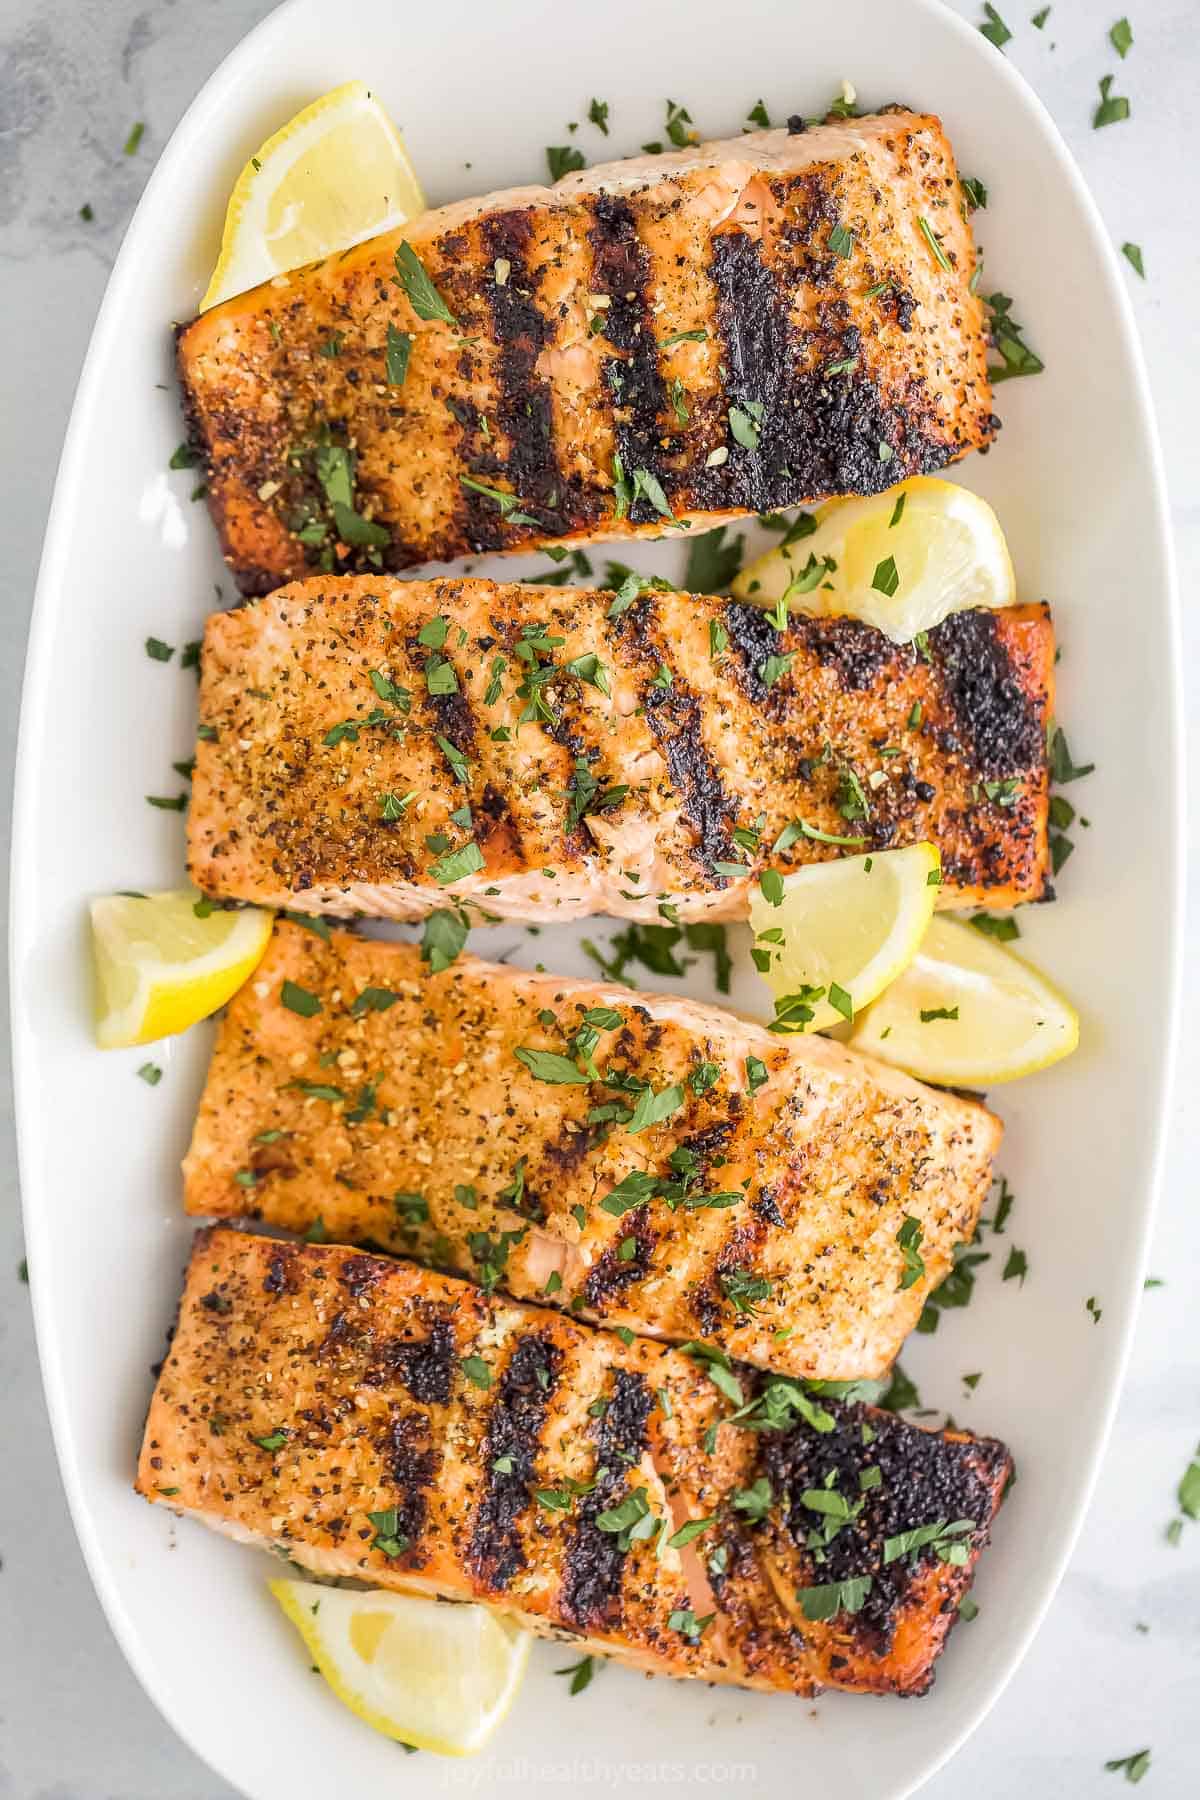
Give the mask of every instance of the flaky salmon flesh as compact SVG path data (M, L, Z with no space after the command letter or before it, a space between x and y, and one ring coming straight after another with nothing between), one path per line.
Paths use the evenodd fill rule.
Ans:
M178 359L191 440L204 465L209 501L226 558L243 593L264 593L313 569L397 569L482 551L655 534L842 494L872 494L908 475L937 470L995 436L983 307L974 290L978 262L953 156L937 118L900 109L798 130L769 130L570 174L553 188L523 187L430 211L398 230L224 302L179 331Z
M588 1328L559 1314L511 1302L414 1265L334 1247L293 1245L219 1228L198 1234L176 1326L150 1407L136 1482L142 1495L246 1542L269 1546L317 1575L359 1578L374 1587L486 1602L534 1629L655 1673L808 1695L823 1687L909 1694L925 1692L1012 1469L1003 1445L956 1431L927 1433L871 1406L834 1400L712 1358Z
M498 916L557 920L598 913L656 921L665 900L685 919L745 917L758 872L931 839L942 855L941 903L1010 905L1048 892L1048 727L1053 704L1054 637L1045 605L954 614L917 646L900 646L855 619L793 615L782 632L755 606L674 592L610 593L462 579L397 583L381 577L318 577L207 621L202 658L199 734L188 828L191 877L206 894L307 911L414 918L454 899Z
M694 1000L522 971L464 956L436 975L424 968L417 948L279 924L261 965L223 1018L185 1167L186 1209L208 1217L252 1216L279 1228L412 1254L528 1300L542 1300L608 1324L673 1339L715 1337L731 1355L790 1374L838 1379L882 1375L976 1224L1002 1128L991 1112L819 1037L788 1037Z

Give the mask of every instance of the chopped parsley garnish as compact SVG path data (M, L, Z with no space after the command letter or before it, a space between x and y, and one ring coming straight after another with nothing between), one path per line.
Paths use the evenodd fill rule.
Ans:
M765 687L769 688L776 684L790 668L795 656L796 652L787 652L782 654L773 654L768 656L760 667L758 673Z
M402 386L406 378L413 341L412 335L397 329L393 324L389 323L387 327L385 362L387 384L395 386Z
M187 794L180 794L174 797L146 795L145 797L148 804L157 809L175 811L182 813L187 807Z
M302 1017L311 1018L322 1010L322 1003L320 997L285 977L281 989L281 1000L284 1007Z
M673 1610L667 1619L668 1628L674 1630L691 1642L696 1643L715 1618L715 1613L699 1617L689 1608Z
M459 476L461 485L491 500L497 507L505 524L538 526L540 521L523 509L519 496L496 488L466 476Z
M651 1086L644 1087L638 1094L632 1115L625 1129L630 1134L635 1134L667 1119L683 1105L684 1095L682 1086L672 1085L655 1094Z
M745 539L739 534L726 541L727 527L723 526L702 534L689 543L683 584L688 592L710 595L725 595L741 566Z
M703 342L707 340L708 334L706 329L700 328L689 330L682 330L670 334L660 341L660 349L665 349L682 342Z
M764 101L760 98L746 115L747 121L766 129L770 129L770 119Z
M828 238L828 247L833 254L843 259L849 259L854 251L855 239L853 232L839 222L831 228Z
M136 1073L146 1084L152 1087L157 1086L162 1079L163 1071L160 1066L148 1061L139 1067Z
M736 442L751 451L758 450L761 423L765 407L762 402L747 401L743 407L732 406L727 410L730 431Z
M908 1289L925 1275L926 1267L919 1248L922 1241L923 1229L920 1221L910 1215L906 1215L895 1237L903 1255L903 1268L899 1285L902 1291Z
M872 1587L872 1577L860 1576L841 1581L797 1589L797 1595L804 1617L811 1622L823 1622L843 1611L853 1615L860 1611Z
M545 1083L564 1085L588 1085L590 1078L579 1070L570 1059L558 1053L532 1049L522 1045L514 1048L514 1056L530 1070L534 1078Z
M556 1676L570 1676L568 1691L569 1696L573 1697L585 1690L593 1679L596 1671L596 1659L591 1655L586 1655L577 1663L553 1671ZM593 107L598 103L593 102Z
M268 1435L254 1438L254 1442L260 1447L268 1452L272 1452L283 1447L289 1437L286 1430L282 1428L277 1428Z
M1133 44L1133 34L1128 18L1123 16L1111 26L1108 35L1110 43L1123 61Z
M1022 1287L1028 1271L1028 1265L1026 1252L1013 1246L1010 1250L1001 1276L1004 1281L1016 1278Z
M917 224L931 251L938 265L945 270L950 271L953 266L943 247L941 241L927 218L923 215L918 217Z
M174 654L174 647L155 637L151 636L145 640L145 648L147 656L152 660L164 663L169 662Z
M1047 6L1042 8L1031 17L1031 22L1036 29L1044 29L1047 20L1052 10L1052 6Z
M1045 368L1043 362L1024 341L1022 328L1011 316L1012 301L1010 296L997 292L985 297L985 303L990 313L990 335L992 343L1003 359L1000 365L989 363L988 372L993 385L1004 380L1037 374Z
M483 869L485 860L479 846L473 841L457 849L449 851L439 857L431 866L429 872L438 885L447 886Z
M415 252L407 242L402 242L395 253L396 281L405 293L412 308L418 318L425 321L439 321L457 327L457 321Z
M1141 1781L1150 1768L1151 1752L1148 1747L1124 1757L1107 1760L1104 1764L1104 1770L1108 1772L1122 1772L1129 1783L1136 1784Z
M1122 253L1138 275L1144 280L1146 279L1142 248L1135 243L1127 241L1121 245Z
M123 146L123 153L127 156L133 156L137 152L143 137L146 127L143 121L133 123Z
M351 1016L358 1018L372 1012L383 1012L387 1010L399 1000L400 996L391 990L367 985L357 996L350 1006Z
M899 577L894 557L890 556L879 562L875 569L871 584L872 588L889 597L895 594L899 585Z
M1011 915L991 915L985 912L972 915L967 922L983 935L990 937L999 942L1009 942L1021 936L1017 920Z
M764 1476L757 1479L750 1487L735 1491L732 1496L732 1507L742 1513L751 1521L760 1521L766 1517L774 1500L774 1496L769 1480Z
M883 1559L885 1566L926 1547L931 1547L941 1561L957 1566L964 1566L968 1557L968 1547L962 1540L977 1528L976 1521L969 1519L958 1519L948 1523L944 1519L905 1531L884 1540Z
M1012 38L1012 33L994 6L984 1L985 22L978 27L980 31L997 49L1001 49Z
M378 1550L390 1559L398 1557L408 1548L409 1539L400 1532L397 1507L392 1507L384 1510L367 1513L366 1517L376 1533L370 1548Z
M985 184L976 178L960 176L960 184L970 210L986 209L988 197Z
M685 148L698 141L698 133L693 129L689 129L693 122L690 114L686 108L668 99L665 104L666 108L666 133L671 143L678 148Z
M581 151L574 146L547 146L545 151L551 183L556 182L564 175L570 172L581 170L585 167L585 160Z
M468 923L463 913L455 910L438 909L424 919L420 951L422 960L429 965L431 973L438 974L451 966L463 948L468 934Z
M768 1080L768 1071L764 1062L755 1055L747 1055L745 1064L748 1090L751 1095L757 1092Z
M937 1008L921 1009L919 1015L922 1024L941 1020L950 1021L957 1021L959 1017L959 1009L957 1005L952 1008L941 1007Z
M608 102L593 98L590 103L587 115L589 121L599 129L603 135L609 135L608 119L610 107Z
M476 1355L471 1355L462 1359L461 1368L468 1381L476 1387L485 1390L491 1387L493 1378L491 1368L484 1359Z
M720 1272L719 1280L722 1291L738 1313L752 1317L756 1315L759 1303L772 1298L773 1286L769 1279L746 1268L735 1268Z
M1106 74L1099 82L1100 101L1092 117L1093 128L1098 129L1116 122L1124 121L1131 116L1131 108L1128 98L1110 93L1114 77Z

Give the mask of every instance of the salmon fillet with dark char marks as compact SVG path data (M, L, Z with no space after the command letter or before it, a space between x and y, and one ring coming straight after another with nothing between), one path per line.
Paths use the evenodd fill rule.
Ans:
M144 1496L244 1541L273 1547L316 1575L357 1577L375 1587L485 1602L532 1628L650 1672L808 1695L826 1686L861 1692L924 1693L1012 1469L1003 1445L959 1432L928 1433L865 1405L800 1399L812 1422L785 1406L781 1429L749 1429L728 1421L736 1406L686 1354L587 1328L557 1314L508 1302L422 1268L333 1247L295 1246L218 1228L197 1235L177 1324L150 1408L135 1485ZM762 1379L735 1367L728 1376L763 1419ZM899 1556L894 1539L924 1528L921 1546ZM709 1521L681 1548L670 1541L687 1522ZM830 1517L830 1495L845 1500L845 1522ZM809 1543L828 1537L819 1563Z
M776 1036L754 1023L691 1000L494 966L464 955L442 974L428 975L415 948L332 933L329 941L286 922L223 1018L185 1167L185 1205L194 1215L255 1217L276 1227L415 1255L516 1295L578 1310L582 1316L664 1338L715 1337L732 1355L794 1375L839 1379L883 1375L979 1217L1002 1127L980 1104L937 1091L825 1038ZM922 1265L915 1278L897 1239L907 1219L916 1223ZM648 1084L661 1117L641 1128L635 1111Z
M428 212L403 228L223 303L179 331L178 358L192 442L204 459L209 501L227 559L244 593L264 593L315 568L401 568L476 552L652 534L841 494L871 494L906 476L939 469L994 437L983 309L971 286L977 258L952 153L937 118L896 109L878 116L830 121L797 134L776 129L573 173L552 188L524 187ZM442 297L414 308L395 262L406 243ZM411 344L401 379L396 349Z
M758 871L931 839L942 853L942 905L1010 905L1047 892L1047 730L1053 703L1054 634L1044 605L956 614L928 634L926 647L898 646L861 621L794 616L781 633L757 607L674 592L648 592L621 610L610 594L469 579L395 583L381 577L320 578L296 584L252 605L208 619L202 660L201 723L188 827L190 874L204 893L308 911L415 918L451 899L476 901L494 915L546 920L599 913L657 921L660 899L671 899L683 918L744 917Z

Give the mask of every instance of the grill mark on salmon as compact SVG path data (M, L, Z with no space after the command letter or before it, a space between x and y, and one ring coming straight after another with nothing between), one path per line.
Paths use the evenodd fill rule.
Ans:
M633 208L627 200L602 193L591 206L593 223L588 234L593 251L595 295L608 302L602 309L603 337L624 355L606 359L603 373L614 407L616 449L627 481L638 470L646 470L661 481L669 477L660 450L661 420L667 404L652 316L648 302L650 267L648 255L639 237ZM641 494L629 504L629 521L643 525L661 518L655 507Z
M542 1337L526 1337L517 1343L501 1378L489 1413L482 1458L482 1491L474 1518L469 1556L473 1571L495 1591L507 1589L526 1563L518 1522L531 1507L536 1455L563 1359L560 1347Z
M549 385L537 372L538 360L550 340L550 329L536 301L540 277L532 272L526 260L532 236L529 214L511 210L483 220L482 233L487 255L493 259L493 280L485 286L494 334L499 347L497 420L510 445L506 462L496 468L510 479L514 490L535 507L557 510L562 507L564 482L557 459L553 435L553 398ZM495 277L496 260L509 264L503 284Z
M854 620L795 618L779 633L758 609L707 597L651 592L614 620L604 593L465 580L402 583L336 577L305 582L207 623L201 686L201 729L188 822L190 873L204 893L286 908L416 918L450 900L477 900L494 915L549 920L600 912L655 921L660 897L674 901L684 919L742 917L762 867L790 870L846 852L805 834L775 852L778 835L798 818L832 838L861 837L867 849L934 840L944 860L939 905L1008 904L1043 896L1048 874L1046 733L1053 706L1053 635L1045 606L952 616L928 635L927 658ZM426 698L429 652L417 635L435 617L448 621L444 655L459 691ZM442 886L427 839L441 835L457 851L476 843L484 865ZM715 874L712 864L737 860L731 834L755 828L765 821L743 878ZM381 700L372 681L379 674L412 693L411 715ZM843 811L849 770L868 794L867 819ZM470 759L461 782L434 739L440 732ZM606 671L602 688L568 672L582 656ZM415 796L398 820L383 817L386 794ZM551 716L528 718L534 682ZM728 633L729 652L712 656L712 627ZM532 651L534 627L563 643ZM674 687L652 686L661 661L672 671ZM617 793L617 805L579 804L597 796ZM452 818L467 802L470 826ZM990 798L984 784L1009 784Z
M727 1422L735 1406L688 1356L643 1339L624 1340L538 1309L513 1304L407 1262L356 1257L356 1336L332 1359L320 1352L351 1252L334 1246L294 1246L285 1291L270 1277L279 1245L244 1233L219 1228L198 1233L178 1315L149 1410L135 1486L148 1499L244 1540L272 1546L317 1575L358 1578L372 1587L483 1601L545 1635L572 1634L583 1651L613 1656L645 1671L809 1696L826 1685L859 1692L924 1693L1012 1470L1003 1445L956 1431L929 1433L865 1405L818 1400L813 1417L780 1430L746 1430ZM449 1319L455 1336L454 1368L479 1355L499 1376L487 1392L457 1373L448 1399L417 1408L402 1391L363 1383L379 1341L425 1334L431 1315ZM970 1519L961 1567L941 1562L932 1545L885 1565L884 1539L940 1519ZM830 1482L859 1511L815 1559L809 1535L823 1520L803 1506L803 1494ZM836 1576L863 1580L862 1609L810 1622L797 1595ZM595 1520L642 1489L654 1530L624 1550ZM761 1522L749 1523L733 1497L762 1477L772 1498ZM766 1379L735 1363L729 1372L747 1403L758 1403ZM661 1540L686 1522L713 1521L685 1550ZM510 1416L497 1410L506 1369L523 1372ZM669 1623L683 1609L714 1618L696 1638ZM395 1507L403 1533L383 1541L370 1516ZM535 1509L534 1486L567 1494L569 1511ZM496 1454L513 1459L512 1478L491 1468ZM593 1395L609 1402L600 1420L588 1412ZM202 1304L215 1291L228 1303L220 1313ZM862 1487L865 1470L880 1470L879 1485Z
M650 1391L640 1374L617 1368L603 1413L593 1424L597 1477L595 1489L580 1500L577 1525L565 1555L562 1602L567 1617L582 1631L597 1627L618 1628L621 1622L622 1577L628 1552L620 1547L620 1533L602 1530L595 1521L626 1492L628 1470L638 1465L646 1448L646 1423L652 1402Z
M453 1363L453 1333L449 1320L435 1317L430 1324L427 1338L418 1341L388 1340L381 1345L377 1361L363 1378L368 1384L377 1386L399 1382L406 1388L412 1399L423 1405L445 1404L450 1395Z
M398 569L487 549L662 533L664 521L643 493L622 518L612 457L657 475L675 517L695 525L844 492L872 493L904 476L941 467L994 437L982 302L969 289L976 258L951 152L936 118L902 112L829 122L798 137L774 130L570 174L553 189L522 188L434 210L394 232L225 302L178 332L177 352L190 440L204 460L211 511L241 591L264 593L314 567ZM351 451L355 509L389 534L387 544L358 548L340 538L314 453L325 442ZM394 278L396 249L407 242L445 298L456 322L418 318ZM413 338L406 380L398 389L385 381L388 325ZM729 408L763 404L757 449L731 437ZM464 475L510 492L522 503L506 510L462 485ZM917 229L926 216L937 220L946 268ZM835 225L852 234L850 256L833 255L828 242ZM666 404L678 381L688 418ZM830 377L828 368L854 357L854 368ZM512 265L506 282L497 280L496 260Z
M938 635L935 651L945 676L946 689L960 728L972 745L976 763L986 777L1005 777L1037 757L1045 727L1035 708L1029 706L1006 650L999 641L996 614L984 610L955 615L958 629Z
M415 947L330 932L329 941L281 921L256 972L229 1005L221 1024L185 1167L185 1207L194 1214L245 1216L303 1234L320 1218L331 1240L418 1255L529 1300L541 1300L554 1273L553 1305L583 1307L625 1328L684 1340L720 1327L730 1353L792 1373L840 1379L882 1374L978 1218L1001 1125L979 1104L933 1090L823 1038L787 1038L698 1002L486 964L465 955L432 976ZM563 1054L585 1008L613 1009L621 1024L601 1032L593 1054L601 1080L577 1086L536 1080L516 1049ZM660 1122L634 1134L626 1130L640 1084L681 1090L681 1104ZM720 1273L743 1263L770 1285L751 1312L735 1313L721 1290ZM279 1130L289 1158L249 1188L239 1179L257 1138ZM903 1291L897 1234L907 1216L920 1221L925 1276ZM281 1002L285 981L317 997L321 1010L303 1018ZM783 1224L768 1231L752 1207L768 1188ZM395 996L385 1011L354 1011L367 988ZM745 1061L754 1054L766 1065L767 1081L748 1094ZM689 1080L701 1061L717 1068L714 1083L698 1095ZM347 1266L355 1282L369 1282L374 1261ZM606 1123L588 1120L597 1102L617 1109ZM376 1095L373 1112L353 1104L368 1084ZM278 1288L287 1287L287 1256L280 1251ZM701 1197L746 1196L698 1207Z

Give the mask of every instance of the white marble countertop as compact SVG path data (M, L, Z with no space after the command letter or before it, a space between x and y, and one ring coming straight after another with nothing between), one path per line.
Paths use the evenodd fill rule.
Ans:
M1200 1796L1200 1524L1172 1548L1163 1537L1178 1480L1200 1437L1200 1345L1194 1309L1200 1238L1192 1157L1200 1153L1200 1114L1189 1103L1200 1073L1200 954L1187 961L1181 1062L1151 1269L1168 1284L1146 1296L1118 1418L1089 1518L1054 1606L1026 1662L982 1729L925 1792L929 1799L1117 1799L1125 1780L1102 1764L1149 1746L1153 1757L1143 1793L1158 1800ZM144 179L187 103L225 52L270 8L271 0L0 0L0 265L3 269L0 375L3 488L0 503L0 801L7 815L25 632L46 511L70 401L108 271ZM7 1073L0 1085L0 1162L6 1202L0 1222L0 1387L5 1470L0 1492L0 1800L222 1800L230 1792L176 1740L142 1693L111 1639L85 1573L66 1512L47 1427L25 1290L17 1278L21 1248ZM1196 329L1200 187L1188 166L1188 126L1200 73L1198 0L1127 0L1136 42L1119 76L1134 110L1129 123L1096 133L1090 126L1098 76L1116 64L1104 38L1125 0L1056 0L1044 31L1030 27L1035 0L1001 0L1000 10L1015 34L1006 51L1046 101L1080 162L1115 240L1142 244L1148 279L1127 272L1144 340L1169 470L1184 603L1185 675L1193 768L1200 707L1200 633L1190 601L1200 576L1200 367ZM133 120L147 121L137 155L121 153ZM1138 570L1130 568L1130 629L1136 629ZM953 0L967 19L983 16L978 0ZM1200 901L1194 889L1188 924L1200 931ZM1195 846L1197 780L1189 835Z

